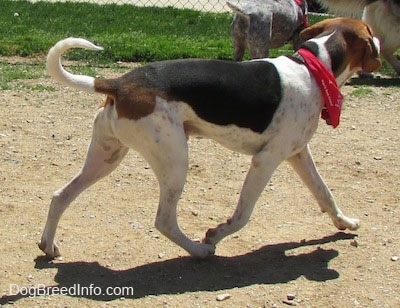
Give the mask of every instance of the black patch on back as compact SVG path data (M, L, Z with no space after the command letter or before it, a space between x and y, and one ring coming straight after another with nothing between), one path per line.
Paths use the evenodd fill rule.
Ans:
M236 62L217 60L176 60L174 61L156 62L143 67L141 74L139 69L131 73L139 73L144 86L165 91L169 98L179 101L183 101L190 105L198 116L206 121L219 125L235 125L239 127L248 128L257 133L261 133L269 126L282 98L282 89L279 75L274 65L265 61L243 62Z

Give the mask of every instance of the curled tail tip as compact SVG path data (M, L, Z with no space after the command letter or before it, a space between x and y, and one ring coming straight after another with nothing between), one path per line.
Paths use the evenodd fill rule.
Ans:
M78 38L71 37L58 41L54 46L53 45L49 51L48 56L52 56L55 55L59 56L65 52L70 49L77 48L81 48L95 51L99 51L104 49L103 47L99 46L98 46L87 40L82 38Z
M66 48L81 48L98 51L99 50L103 50L104 48L100 46L98 46L91 42L85 39L81 38L69 37L58 42L56 45L68 47Z
M81 48L91 50L103 50L102 46L98 46L83 38L78 38L70 37L59 41L49 50L46 61L46 65L47 71L49 75L57 80L64 85L68 86L88 92L94 92L94 77L83 75L79 75L71 73L65 70L61 64L61 60L62 54L71 49L77 48Z

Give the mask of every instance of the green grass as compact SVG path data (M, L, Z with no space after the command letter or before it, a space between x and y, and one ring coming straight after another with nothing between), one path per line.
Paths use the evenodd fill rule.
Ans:
M11 89L11 82L15 80L29 79L33 79L41 77L44 75L44 64L24 63L15 63L11 64L7 62L0 61L0 90L6 90Z
M75 72L91 75L95 75L93 67L110 66L117 61L144 62L181 58L215 58L232 60L233 50L230 35L230 24L232 20L232 13L209 13L183 9L148 7L136 7L129 5L99 5L87 3L60 2L56 3L42 2L31 3L24 0L0 0L0 32L2 36L0 43L0 57L20 56L24 57L45 56L51 46L61 39L71 36L86 38L104 47L104 51L95 52L78 49L69 53L66 58L90 64L74 67ZM11 81L18 79L31 79L44 76L44 65L41 60L30 63L18 63L10 65L6 59L0 62L0 89L9 89ZM280 49L271 50L269 54L273 57L293 52L289 44ZM315 23L326 17L309 15L310 23ZM383 73L392 72L391 68L384 66Z
M38 54L45 54L54 43L63 38L71 36L84 37L105 47L105 51L95 54L83 51L71 52L70 59L97 59L101 62L130 61L150 61L166 59L192 57L210 57L224 59L232 58L232 50L229 34L230 14L207 13L190 10L182 10L171 8L141 8L128 5L100 5L85 3L51 3L39 2L34 4L24 1L1 0L0 27L2 38L0 45L0 55L9 56L30 56Z
M370 87L364 86L355 86L355 89L349 94L356 97L361 97L370 95L374 93L372 89Z
M230 35L230 24L232 20L232 13L211 13L171 8L141 7L136 7L129 5L99 5L87 3L56 3L1 0L0 21L0 29L2 36L0 43L0 55L7 56L21 56L44 55L53 44L59 40L70 36L83 37L104 47L105 51L95 53L81 50L70 52L69 58L106 63L121 61L145 62L159 60L194 57L207 58L232 59L233 50ZM280 50L271 51L272 56L290 52L291 48L287 46ZM311 16L311 23L315 22L322 17Z
M44 61L35 60L11 63L7 61L0 60L0 90L8 90L13 89L17 87L24 87L32 90L41 91L50 91L54 90L51 86L41 85L43 84L27 85L23 82L13 84L12 82L18 80L20 81L25 80L36 79L40 78L45 77L45 65ZM71 69L74 73L87 75L92 76L98 76L98 72L96 71L96 67L79 62L78 63L70 65L68 69ZM115 65L111 64L106 66L111 68Z

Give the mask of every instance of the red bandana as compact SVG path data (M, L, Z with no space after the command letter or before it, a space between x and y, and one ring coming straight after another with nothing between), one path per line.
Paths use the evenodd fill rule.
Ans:
M301 48L296 52L301 55L305 62L308 69L314 77L320 88L325 104L321 112L321 117L325 120L328 125L332 125L335 129L339 124L340 116L343 100L343 96L340 91L337 85L335 77L315 55L307 49Z

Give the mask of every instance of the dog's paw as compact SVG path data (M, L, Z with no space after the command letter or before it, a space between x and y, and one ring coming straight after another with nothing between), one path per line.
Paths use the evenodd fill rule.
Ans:
M49 259L53 259L57 258L61 256L60 251L58 246L54 243L52 245L48 245L45 241L42 240L37 243L40 250L42 250L46 255Z
M343 215L341 215L333 219L334 224L339 230L343 230L347 229L352 230L356 230L360 227L360 223L359 219L350 218Z

